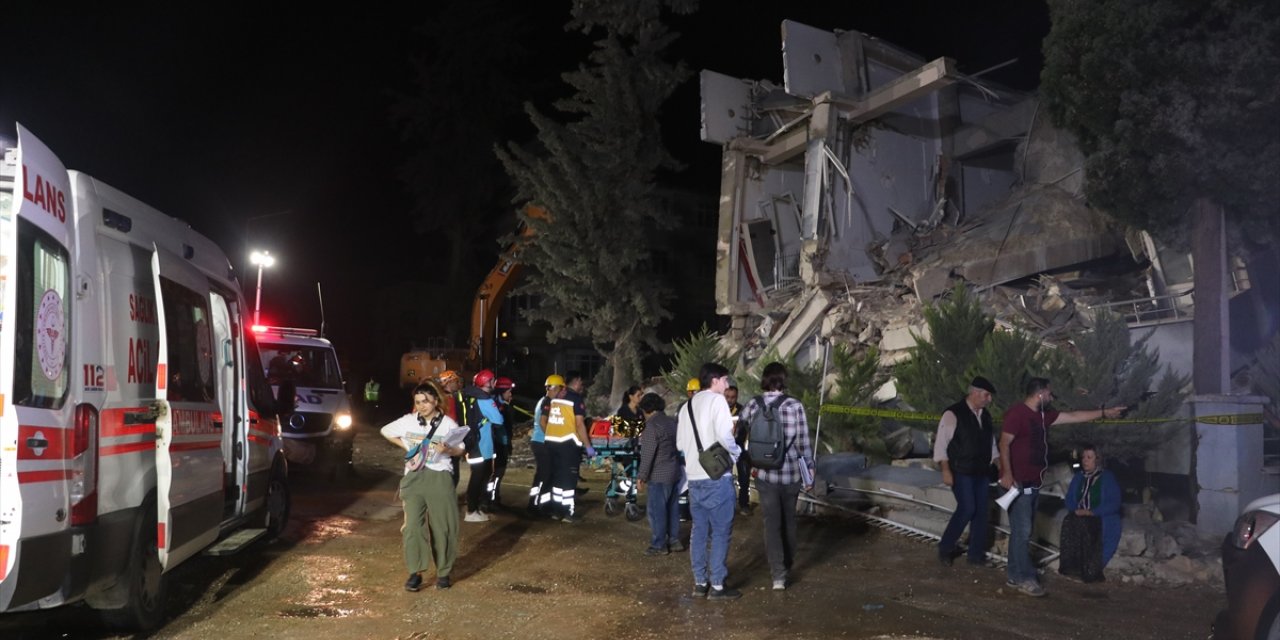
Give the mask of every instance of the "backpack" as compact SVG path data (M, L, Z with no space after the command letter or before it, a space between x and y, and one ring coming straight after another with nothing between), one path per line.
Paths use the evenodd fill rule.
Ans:
M777 408L791 396L783 394L766 406L762 395L755 397L752 401L757 407L748 424L749 434L748 451L751 465L757 469L774 470L782 468L787 450L792 443L783 441L785 437L783 424L777 415Z

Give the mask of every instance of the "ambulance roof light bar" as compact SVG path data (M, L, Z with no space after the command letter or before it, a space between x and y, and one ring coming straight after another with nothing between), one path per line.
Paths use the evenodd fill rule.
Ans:
M251 330L256 334L269 334L281 337L319 337L318 331L312 329L285 327L278 327L255 324L251 326Z

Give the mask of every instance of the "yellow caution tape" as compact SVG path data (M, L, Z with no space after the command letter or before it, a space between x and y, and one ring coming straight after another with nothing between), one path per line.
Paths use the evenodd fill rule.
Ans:
M512 408L521 413L533 419L534 414L516 405L512 404Z
M1263 421L1263 414L1259 413L1253 414L1218 415L1214 416L1202 416L1195 418L1196 423L1215 425L1261 424Z
M914 412L898 410L878 409L827 404L821 407L821 414L838 414L902 419L907 420L936 421L940 419L941 415L921 412Z

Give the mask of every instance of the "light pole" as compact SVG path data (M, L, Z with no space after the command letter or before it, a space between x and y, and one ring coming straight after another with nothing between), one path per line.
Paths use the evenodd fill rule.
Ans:
M257 288L255 300L254 317L254 326L259 325L259 315L261 298L263 269L273 266L275 262L275 258L266 251L255 251L251 253L250 262L258 267L257 282Z

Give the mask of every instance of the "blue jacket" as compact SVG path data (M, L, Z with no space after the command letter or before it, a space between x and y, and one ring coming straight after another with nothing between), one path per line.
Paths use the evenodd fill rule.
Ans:
M473 430L478 431L478 439L474 448L469 448L466 459L469 463L492 459L495 451L493 425L500 425L504 424L504 418L495 401L489 394L479 387L471 386L463 391L464 400L470 405L480 410L478 415L473 414L468 407L468 419L469 425Z
M1116 551L1121 537L1122 528L1121 515L1121 489L1113 474L1105 469L1101 469L1098 481L1101 490L1100 503L1092 505L1091 510L1095 515L1101 518L1102 530L1102 563L1104 568ZM1084 476L1083 472L1077 472L1070 483L1065 499L1065 504L1068 512L1074 512L1079 506L1082 500L1081 494Z

